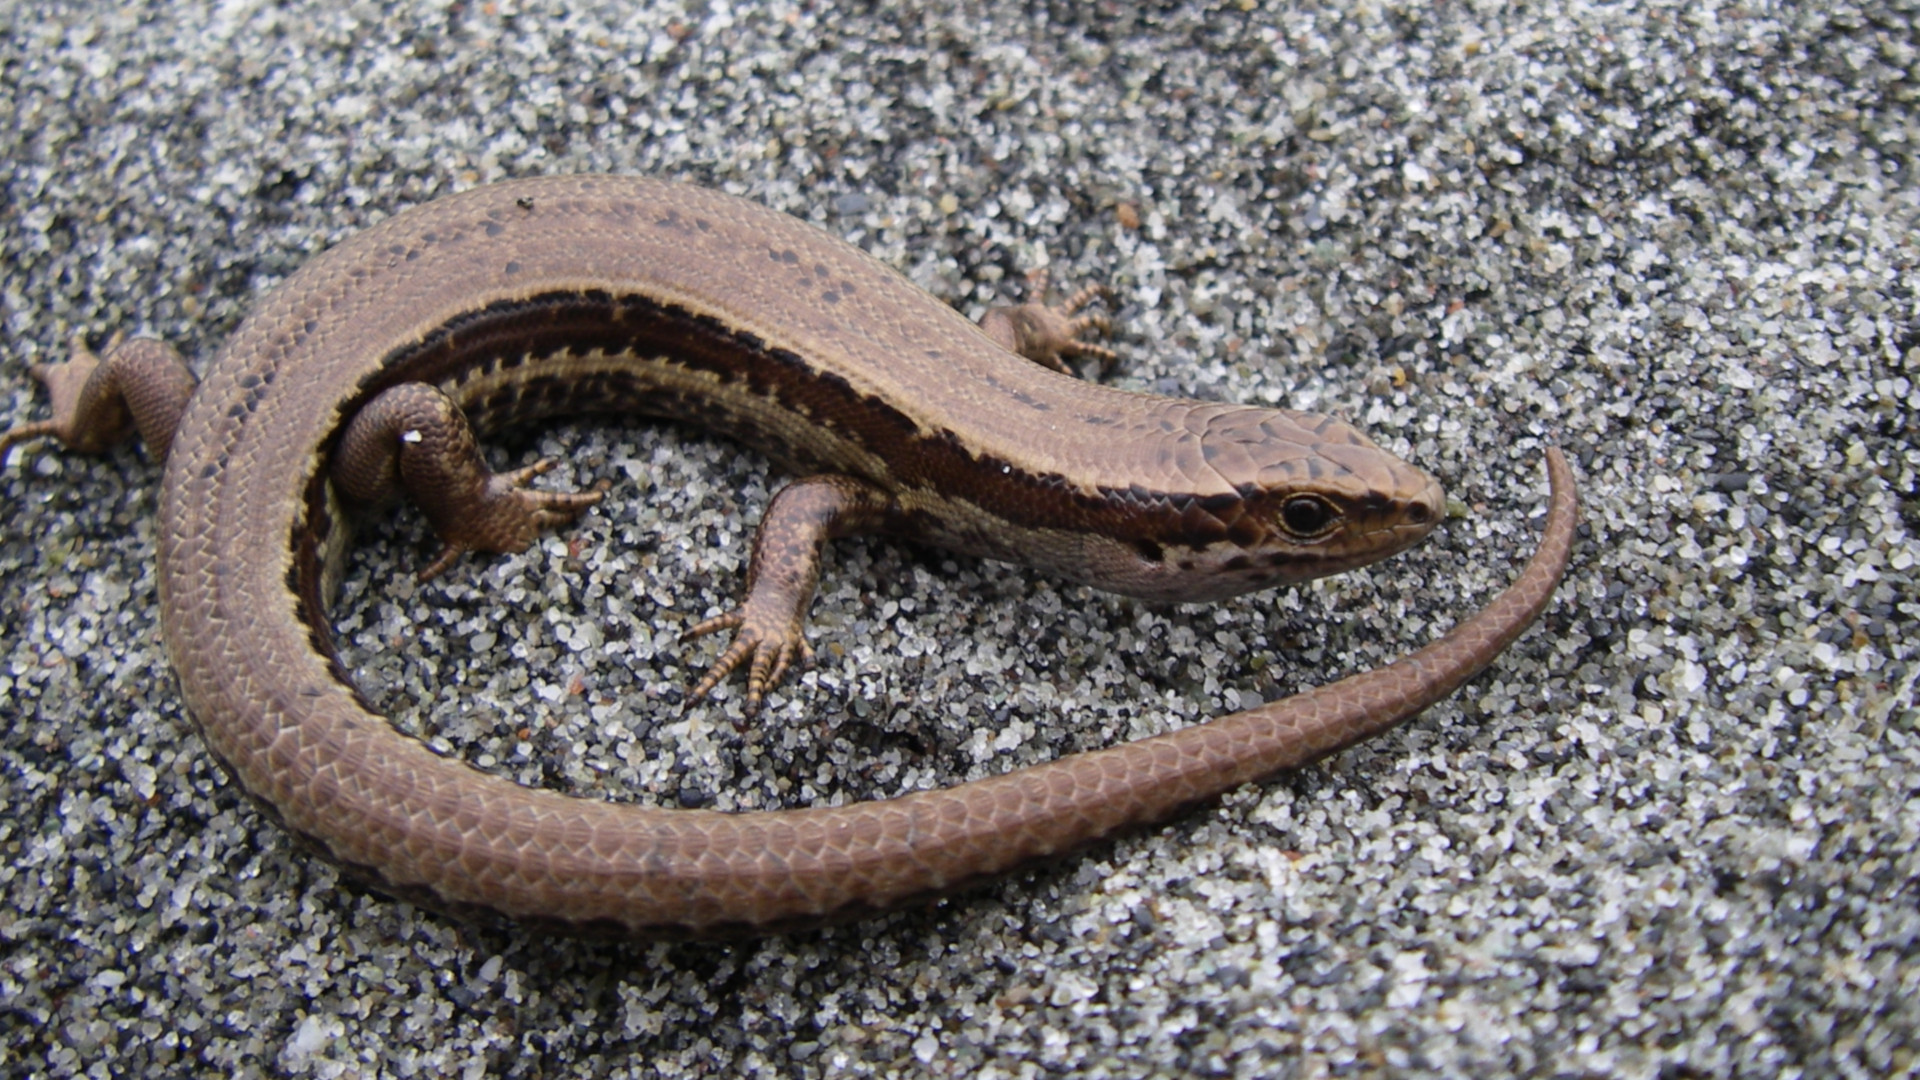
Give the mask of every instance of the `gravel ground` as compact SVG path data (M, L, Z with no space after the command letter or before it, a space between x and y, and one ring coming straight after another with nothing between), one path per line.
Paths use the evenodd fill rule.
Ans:
M45 415L26 365L60 357L71 334L158 333L202 364L260 294L321 249L403 207L496 178L593 170L673 176L727 189L823 225L971 313L1017 295L1025 270L1112 283L1120 300L1118 385L1341 412L1448 484L1452 519L1419 550L1342 578L1210 606L1150 607L1004 566L881 542L838 544L811 621L821 660L748 725L735 692L709 707L676 704L718 648L676 636L737 593L752 525L781 478L751 455L688 430L613 422L549 428L506 441L499 461L565 454L570 482L614 481L607 504L524 557L470 560L429 588L411 583L428 541L411 513L362 546L337 614L348 663L401 726L485 768L595 796L747 809L887 797L1161 731L1387 661L1429 640L1505 584L1538 535L1544 445L1567 446L1583 481L1588 524L1555 607L1492 671L1400 731L1185 818L938 905L808 935L731 945L604 945L473 930L356 888L293 846L219 773L183 715L157 636L153 521L158 471L143 454L15 453L0 474L0 1007L0 1073L10 1076L1351 1076L1887 1076L1915 1070L1920 1012L1920 753L1915 734L1920 317L1914 292L1919 88L1912 9L1541 2L1503 13L1451 6L995 4L858 7L519 3L277 5L11 5L1 21L0 427Z

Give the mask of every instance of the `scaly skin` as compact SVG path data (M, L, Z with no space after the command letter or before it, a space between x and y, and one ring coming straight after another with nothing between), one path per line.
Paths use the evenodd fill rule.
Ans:
M547 464L496 476L478 458L474 431L571 410L629 410L703 423L772 455L806 475L768 509L743 605L694 629L736 632L701 692L745 669L750 706L806 651L801 625L827 539L877 531L1010 560L1148 599L1209 599L1347 569L1402 550L1432 529L1443 507L1438 484L1331 417L1124 393L1046 370L1070 356L1110 357L1077 338L1101 319L1036 304L990 314L977 328L862 253L790 218L718 193L637 179L576 176L496 185L406 211L319 258L276 290L230 340L197 390L179 357L156 342L132 342L37 373L55 392L55 419L0 435L0 449L38 434L97 449L134 425L167 461L159 542L163 631L188 705L214 754L286 827L353 872L394 893L449 912L581 932L688 935L764 932L885 909L1093 841L1347 746L1419 712L1487 665L1544 610L1565 568L1578 515L1572 475L1559 451L1547 452L1553 499L1540 549L1510 589L1442 639L1387 667L1170 734L939 791L850 806L738 815L617 805L527 789L436 755L367 710L334 658L324 608L329 567L347 535L339 506L408 496L425 510L447 546L433 573L467 550L517 550L601 497L526 487Z

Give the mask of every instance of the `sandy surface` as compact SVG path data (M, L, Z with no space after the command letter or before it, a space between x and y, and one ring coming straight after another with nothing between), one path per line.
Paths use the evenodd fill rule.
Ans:
M413 513L364 547L336 618L349 665L402 726L486 768L598 797L747 808L886 797L1164 730L1384 662L1429 640L1504 584L1538 533L1544 445L1567 446L1585 486L1588 524L1555 607L1488 675L1394 734L1180 820L934 907L799 937L725 946L584 944L470 929L356 888L295 847L218 771L181 710L157 634L152 522L158 471L143 454L15 453L0 472L0 1073L10 1076L1390 1075L1883 1076L1914 1069L1920 1014L1920 750L1915 744L1918 310L1913 12L1547 3L1504 15L1456 6L1254 5L1138 12L1118 3L852 9L469 3L390 12L371 2L288 12L257 4L12 5L1 31L0 427L45 415L26 365L60 358L70 334L158 333L203 365L257 297L319 250L405 206L498 178L596 170L686 178L793 212L872 252L970 313L1013 297L1031 267L1118 290L1120 386L1341 412L1448 484L1453 518L1412 554L1341 578L1206 607L1152 608L1006 566L879 542L839 544L811 620L822 661L744 725L736 692L710 708L671 704L718 648L675 638L738 591L751 527L781 478L748 453L679 428L593 422L508 439L500 462L565 453L575 480L616 485L581 527L520 557L469 561L430 588L410 582L427 542Z

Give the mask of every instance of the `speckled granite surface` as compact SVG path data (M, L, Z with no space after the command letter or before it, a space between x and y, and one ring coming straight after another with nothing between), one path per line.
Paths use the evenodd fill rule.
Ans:
M354 888L296 849L218 773L179 708L157 635L152 556L156 469L133 448L96 459L18 452L0 470L0 1071L9 1076L1625 1076L1888 1076L1913 1070L1920 1017L1920 750L1915 747L1918 312L1913 8L1539 3L1522 8L1224 5L661 6L635 15L623 4L11 5L1 31L0 426L45 415L25 365L59 358L71 333L157 332L202 364L259 293L342 235L433 195L504 177L595 170L670 175L724 188L818 222L975 314L1041 264L1064 282L1107 279L1121 296L1120 385L1342 412L1447 482L1456 515L1415 553L1343 578L1206 607L1150 608L1008 567L875 542L840 544L812 616L821 662L745 725L735 695L710 708L666 705L716 653L676 634L736 593L752 525L779 478L752 456L684 430L607 422L558 427L508 440L501 461L559 452L615 490L581 527L518 558L470 561L430 588L411 584L425 539L411 514L363 548L337 617L349 664L400 725L483 767L597 796L750 808L889 796L1167 729L1388 660L1427 641L1502 585L1532 545L1543 495L1540 447L1566 445L1584 482L1589 524L1556 607L1487 676L1392 735L1183 819L935 907L799 937L735 945L606 946L473 931Z

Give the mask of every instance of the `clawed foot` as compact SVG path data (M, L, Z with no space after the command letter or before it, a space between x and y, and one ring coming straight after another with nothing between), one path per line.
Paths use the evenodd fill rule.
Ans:
M15 444L43 436L51 436L71 446L82 389L99 365L99 359L85 344L83 338L73 338L70 361L59 364L31 364L28 371L47 390L52 410L51 419L20 425L0 433L0 465L4 462L8 450Z
M165 460L179 418L197 382L177 352L159 341L116 334L102 354L95 354L78 334L72 339L70 359L63 363L30 365L29 372L47 389L52 417L0 432L0 464L12 446L41 436L54 438L72 451L101 453L129 436L137 426L155 460Z
M745 709L751 714L795 663L811 664L814 653L805 640L804 616L817 587L823 546L834 537L879 531L896 511L892 494L865 481L843 474L817 474L790 484L775 495L760 525L748 571L746 599L732 611L694 626L681 636L685 640L725 630L735 631L735 639L691 692L694 699L705 697L734 670L745 667L747 675Z
M416 576L424 583L444 572L466 552L476 550L512 552L524 551L545 531L573 522L583 511L601 501L609 485L604 479L587 492L562 492L534 489L528 486L533 479L558 467L556 460L543 458L528 467L489 476L478 506L462 510L463 524L442 531L443 546L434 560Z
M726 630L737 631L732 644L713 664L691 693L693 700L705 698L731 673L745 664L748 668L745 709L748 714L756 713L767 692L777 685L795 662L810 666L814 658L813 650L805 641L803 628L789 619L760 617L752 609L754 605L750 601L747 605L698 624L681 634L684 641Z
M1044 303L1051 276L1044 268L1029 276L1029 294L1038 299L1012 307L991 309L980 321L981 328L1006 348L1061 373L1074 375L1067 358L1094 358L1100 362L1103 372L1118 358L1114 350L1082 340L1080 336L1094 330L1103 335L1111 330L1111 319L1100 313L1075 314L1096 298L1108 298L1112 291L1102 284L1088 284L1055 306Z

